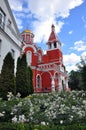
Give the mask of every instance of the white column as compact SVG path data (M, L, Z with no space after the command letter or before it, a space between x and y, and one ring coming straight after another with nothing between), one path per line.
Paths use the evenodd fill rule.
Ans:
M55 44L51 43L51 49L54 49L54 45Z
M61 77L59 77L58 80L58 90L61 91L62 91L62 84Z
M66 89L68 89L68 79L67 77L65 81Z
M52 89L52 92L55 91L55 84L54 77L52 77L51 85Z

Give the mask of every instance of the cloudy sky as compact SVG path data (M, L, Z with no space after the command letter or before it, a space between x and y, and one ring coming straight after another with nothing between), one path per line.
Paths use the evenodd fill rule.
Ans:
M58 37L62 44L62 49L64 61L67 71L76 70L76 62L77 64L80 60L81 55L82 56L86 56L86 0L9 0L9 3L13 12L14 16L20 32L21 32L25 29L27 29L32 30L32 31L35 35L34 41L37 45L42 47L43 51L47 50L46 49L46 43L49 37L51 30L51 28L52 22L55 26L55 30Z

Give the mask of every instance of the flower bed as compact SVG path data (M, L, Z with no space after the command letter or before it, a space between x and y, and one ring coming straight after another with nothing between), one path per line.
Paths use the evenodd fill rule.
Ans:
M23 99L20 98L19 95L15 96L12 95L12 93L9 93L8 97L8 101L6 101L0 100L0 122L5 122L22 123L27 123L36 125L40 125L48 127L49 126L57 125L62 126L78 124L78 126L85 126L86 120L86 92L84 91L74 91L70 92L58 92L42 94L34 94L27 97Z

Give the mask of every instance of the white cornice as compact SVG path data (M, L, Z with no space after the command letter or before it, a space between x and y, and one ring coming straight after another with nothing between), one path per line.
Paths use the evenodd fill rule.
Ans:
M4 36L6 37L10 40L21 50L21 46L19 45L17 45L19 44L15 42L5 31L1 29L0 32L2 35L6 35ZM20 42L19 38L18 41Z
M13 21L13 23L16 29L18 35L19 33L19 31L14 17L11 9L9 4L8 0L4 0L5 3L8 9L10 15Z

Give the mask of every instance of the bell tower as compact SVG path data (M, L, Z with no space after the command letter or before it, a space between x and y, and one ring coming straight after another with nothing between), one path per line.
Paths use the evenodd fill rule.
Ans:
M48 50L58 49L61 50L61 44L57 36L56 35L55 31L55 27L53 23L51 27L51 32L48 40L47 45Z
M51 62L51 61L55 62L58 61L60 65L61 64L63 63L63 57L61 49L61 43L57 36L55 32L55 27L53 23L51 27L51 31L47 44L46 42L47 46L47 53L49 57L49 61Z

